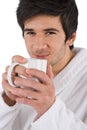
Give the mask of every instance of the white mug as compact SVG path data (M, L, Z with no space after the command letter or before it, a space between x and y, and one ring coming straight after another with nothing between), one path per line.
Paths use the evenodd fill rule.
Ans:
M27 63L23 64L21 64L17 62L13 62L10 66L7 73L7 79L9 83L12 87L16 87L13 82L12 79L12 72L15 66L19 65L23 66L27 68L32 68L40 70L46 73L47 65L47 60L42 59L28 58L27 59ZM21 75L19 76L24 78L24 76Z

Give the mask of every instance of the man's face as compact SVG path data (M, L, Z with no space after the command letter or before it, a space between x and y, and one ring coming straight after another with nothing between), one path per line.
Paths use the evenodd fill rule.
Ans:
M69 59L69 56L71 52L69 48L69 42L68 40L65 44L65 39L66 37L60 21L60 19L57 15L57 17L53 16L41 15L40 16L36 16L32 18L25 21L24 26L24 36L25 42L28 52L31 57L36 58L47 59L49 64L50 64L54 67L61 66L59 65L64 66L62 65L67 64L67 59Z

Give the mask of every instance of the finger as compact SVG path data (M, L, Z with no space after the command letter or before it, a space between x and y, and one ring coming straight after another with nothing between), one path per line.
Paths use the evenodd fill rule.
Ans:
M38 80L46 84L49 84L50 83L50 79L47 74L42 71L35 69L26 69L26 73L32 76L33 77L37 78Z
M32 99L38 100L40 96L40 93L36 91L31 90L33 91L29 90L31 89L19 88L14 88L14 90L12 92L13 94L19 97L24 97Z
M4 72L2 75L2 80L7 80L7 72Z
M17 96L14 95L10 92L6 90L4 90L5 93L10 100L12 100L16 101Z
M22 75L26 77L30 76L26 73L26 68L24 66L18 65L16 66L15 67L13 71L14 72L20 75Z
M9 64L5 69L6 73L7 72L9 68Z
M4 90L6 90L10 92L12 91L12 87L10 86L7 80L2 80L2 86Z
M16 55L12 57L12 62L13 62L26 63L27 61L27 59L22 56L18 55Z
M2 74L2 78L3 80L7 80L7 72L6 72ZM16 73L12 72L12 79L15 79Z
M10 99L14 100L18 97L14 95L11 93L11 92L13 88L10 86L6 80L2 80L2 87L4 90L4 91L6 94Z
M16 78L15 79L14 84L17 86L23 86L23 88L27 88L31 90L31 91L34 90L39 92L44 91L44 85L38 82L33 79L24 78L26 79L18 77Z
M5 81L8 82L7 77L7 72L6 72L2 74L2 81L5 82ZM14 81L17 76L13 73L12 74L12 81Z
M38 100L36 100L32 98L33 99L25 98L16 98L16 102L29 105L33 107L34 108L38 108L35 106L40 106L38 102Z

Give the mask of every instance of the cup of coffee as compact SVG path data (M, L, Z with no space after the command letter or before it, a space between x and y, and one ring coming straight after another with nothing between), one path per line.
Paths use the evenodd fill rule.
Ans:
M47 65L47 60L43 59L27 58L27 63L23 64L21 64L17 62L13 62L10 66L7 73L7 79L9 83L12 87L16 87L13 82L12 79L12 72L14 68L18 65L25 66L23 67L30 68L40 70L46 73ZM20 75L19 74L20 77L25 78L24 76ZM36 78L36 80L37 80L37 79Z

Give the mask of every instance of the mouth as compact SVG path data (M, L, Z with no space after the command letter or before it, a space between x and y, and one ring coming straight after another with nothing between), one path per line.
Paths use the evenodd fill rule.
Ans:
M48 55L36 55L33 57L40 59L47 59Z

